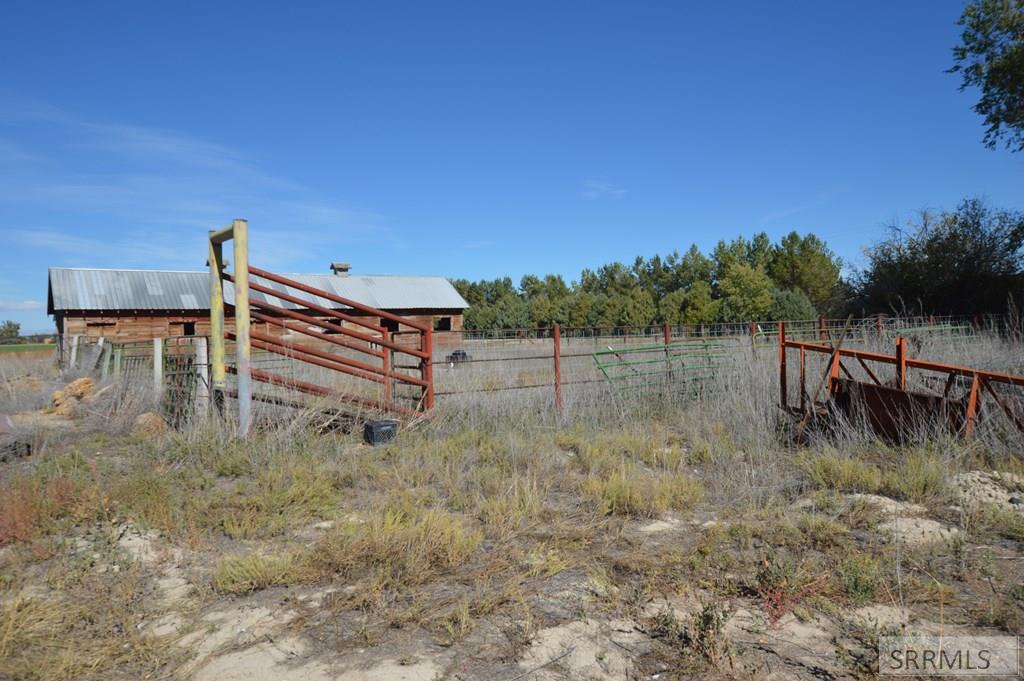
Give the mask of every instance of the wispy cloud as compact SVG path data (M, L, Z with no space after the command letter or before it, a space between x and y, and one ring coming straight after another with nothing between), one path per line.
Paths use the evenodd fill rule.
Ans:
M627 190L606 181L590 179L584 182L581 194L584 199L591 200L596 200L604 198L616 199L620 199L626 195Z
M9 311L18 311L37 310L41 309L45 306L41 301L35 300L12 300L0 299L0 310Z
M807 210L823 204L847 191L847 187L843 186L837 186L817 193L805 201L794 205L770 212L758 218L758 222L772 222L797 215Z
M12 229L0 232L11 239L15 244L45 250L52 253L72 254L79 257L78 265L87 265L98 261L102 264L113 255L126 267L156 267L172 265L201 265L205 253L203 236L198 234L190 238L168 233L151 233L141 237L129 238L89 237L64 231Z
M267 267L292 268L311 259L321 260L324 249L332 250L332 257L346 245L370 241L400 248L404 244L382 215L348 206L336 198L320 196L297 182L267 171L259 160L235 148L168 130L79 118L50 106L28 100L0 100L0 208L9 207L12 214L34 216L14 225L8 219L6 233L23 246L77 255L100 266L176 266L202 262L204 233L240 216L265 227L252 237L253 257ZM73 226L56 228L55 214L77 220ZM30 158L38 161L28 167L21 162ZM16 137L18 145L4 141Z

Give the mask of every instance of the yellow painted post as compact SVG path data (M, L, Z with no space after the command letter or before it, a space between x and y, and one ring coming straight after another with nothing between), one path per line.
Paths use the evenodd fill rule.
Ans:
M213 231L211 231L208 260L210 271L210 340L211 388L214 400L219 402L220 397L219 393L225 389L226 383L225 358L224 309L223 283L222 276L223 267L222 244L212 239Z
M251 362L249 287L248 245L247 220L235 219L232 224L234 255L233 273L234 277L234 296L236 351L236 360L239 412L238 437L246 437L250 429L252 419L251 378L250 370Z

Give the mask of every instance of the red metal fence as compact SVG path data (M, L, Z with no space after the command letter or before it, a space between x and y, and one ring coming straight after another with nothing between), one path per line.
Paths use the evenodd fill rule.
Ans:
M251 318L280 329L281 335L250 331L251 346L270 353L317 366L381 386L382 391L378 399L360 396L357 389L344 391L253 367L249 374L256 381L322 397L329 397L358 406L406 415L429 410L434 406L432 329L429 325L360 303L271 272L250 266L249 290L261 293L267 298L290 303L297 307L288 307L249 297ZM380 320L387 320L409 330L404 342L396 342L390 331L380 325ZM417 391L410 404L399 404L398 385L414 387ZM321 343L320 347L293 341L289 336L294 333L306 335ZM267 280L285 288L272 288L253 279ZM234 283L234 275L224 272L224 280ZM347 355L337 352L336 347L349 351ZM324 304L312 301L310 297L328 302ZM229 332L226 337L235 341L235 335ZM415 342L409 342L408 333L412 334ZM292 291L308 294L302 298ZM336 309L340 304L346 311Z
M807 354L814 353L829 355L823 386L831 401L840 403L855 402L865 411L872 425L879 432L896 438L913 419L920 419L926 411L944 420L967 437L974 435L983 393L987 393L1017 428L1024 432L1024 420L1019 413L1021 394L1001 396L993 386L1003 385L1018 389L1024 388L1024 376L909 357L906 337L898 336L895 340L895 351L893 355L842 346L845 334L837 335L829 344L793 340L787 337L787 322L778 322L779 354L779 385L782 408L787 411L795 411L805 417L812 411L825 406L817 402L818 394L810 395L807 390ZM908 390L908 368L946 375L941 395ZM787 361L790 348L798 351L799 407L789 405ZM858 381L843 362L843 358L856 360L870 382ZM867 362L892 366L895 370L891 379L885 382ZM958 378L967 379L968 383L963 398L950 399Z

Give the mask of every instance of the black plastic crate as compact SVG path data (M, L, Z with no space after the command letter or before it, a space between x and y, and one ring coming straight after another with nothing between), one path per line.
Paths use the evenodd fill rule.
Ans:
M365 422L363 436L365 442L371 445L378 445L390 441L397 435L399 427L399 422L395 420L385 419Z

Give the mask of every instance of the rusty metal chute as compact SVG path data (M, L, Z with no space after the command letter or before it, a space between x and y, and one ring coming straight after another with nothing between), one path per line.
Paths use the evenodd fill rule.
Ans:
M937 418L951 431L969 437L975 433L984 394L999 407L1013 425L1024 432L1021 404L1024 393L1024 376L908 357L906 337L898 336L893 355L841 346L842 338L835 344L791 340L786 337L785 322L778 324L781 407L787 412L801 415L806 420L833 407L848 415L858 412L865 415L873 430L881 436L895 440L918 419ZM828 400L819 402L807 392L807 353L830 355L823 383ZM909 389L907 375L909 369L919 370L942 380L941 394ZM789 349L799 352L799 401L796 406L789 403L787 366ZM855 360L869 380L857 380L843 360ZM895 369L892 379L885 383L878 376L883 374L877 365L889 365ZM953 397L954 388L963 393Z
M244 437L251 424L252 381L358 408L410 417L434 408L432 326L420 321L397 315L248 264L247 222L237 219L228 228L210 233L211 307L211 356L213 389L226 395L225 377L228 372L238 377L239 432ZM346 378L345 386L325 385L252 366L252 348L329 371ZM234 285L235 331L227 332L224 323L224 280ZM234 240L234 272L226 273L221 250L226 240ZM225 362L225 340L235 341L237 362L230 366ZM384 321L412 337L397 343L393 332L383 326ZM262 332L251 329L251 319L266 325ZM295 342L295 334L306 336L313 342ZM249 295L250 290L262 294L258 299Z

